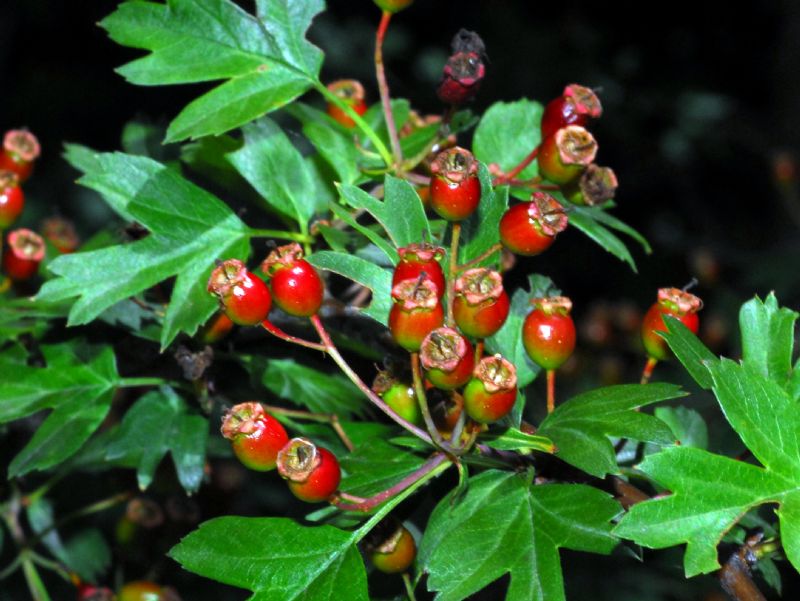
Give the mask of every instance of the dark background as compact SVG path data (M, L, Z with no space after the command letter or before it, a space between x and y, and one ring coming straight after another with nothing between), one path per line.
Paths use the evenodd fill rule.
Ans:
M590 340L599 315L611 324L610 345L621 358L609 376L601 367L586 368L597 381L613 381L638 372L640 358L613 312L645 310L661 286L683 286L692 276L701 280L697 291L706 301L703 336L716 352L737 353L736 310L750 296L776 290L782 304L797 308L800 291L797 256L800 207L795 161L800 133L800 4L793 1L647 3L639 3L420 0L393 20L384 49L392 94L410 98L423 113L440 111L434 92L453 34L462 26L482 34L490 57L489 72L474 107L479 113L496 100L511 101L524 96L546 102L571 82L602 88L604 117L592 128L600 143L599 162L614 167L621 182L615 214L647 236L655 251L650 257L631 245L639 268L638 275L577 232L568 231L546 255L525 261L516 273L545 272L575 300L577 319ZM25 188L31 204L25 218L30 224L54 210L75 220L85 236L110 218L93 197L73 184L76 174L60 157L62 144L68 140L103 150L118 149L123 124L137 117L165 124L205 86L133 87L112 71L141 53L115 45L95 24L117 6L115 1L56 2L43 0L4 0L0 7L0 129L27 126L37 134L44 148L36 176ZM328 54L323 78L354 77L366 82L371 101L378 99L371 72L372 43L379 12L370 1L335 1L315 23L311 36ZM675 562L661 572L653 577L654 599L691 599L693 594L672 586L683 578ZM668 366L661 377L679 379L680 370Z

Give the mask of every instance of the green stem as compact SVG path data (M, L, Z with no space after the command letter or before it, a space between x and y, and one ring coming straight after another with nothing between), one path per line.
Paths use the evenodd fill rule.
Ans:
M471 260L465 263L458 266L458 271L461 272L466 270L479 264L484 260L496 253L502 251L503 247L501 243L495 243L485 251L478 256Z
M446 444L434 423L428 406L426 393L421 374L420 360L418 352L412 352L411 356L412 374L414 389L418 404L427 430L436 446L451 453L454 451L451 446Z
M371 141L380 155L387 167L392 167L393 163L393 158L391 153L375 131L366 122L366 121L341 99L320 82L314 82L314 88L330 102L334 104L348 115L353 120L356 125Z
M159 378L154 378L142 377L140 378L123 378L118 382L118 387L125 388L147 386L159 386L169 384L170 380Z
M298 242L303 243L309 243L313 241L313 237L306 233L291 232L284 230L260 229L249 229L247 234L251 237L268 238L273 238Z
M22 561L23 570L28 587L33 601L51 601L49 594L45 587L43 582L31 558L28 556Z
M394 164L395 172L399 175L402 169L403 159L396 126L391 108L391 100L383 62L383 44L385 36L392 14L391 12L384 10L377 30L374 57L376 72L376 77L378 84L385 121L387 128L394 157Z
M447 282L447 325L453 327L454 323L453 316L454 292L455 280L457 276L458 268L458 256L459 242L461 230L461 224L455 221L452 225L452 230L449 263L449 272Z
M407 572L402 575L403 580L406 590L407 596L409 601L417 601L414 593L414 587L410 577Z
M394 421L416 436L429 444L434 444L430 436L418 427L401 417L393 410L376 394L365 384L349 365L339 352L317 314L309 318L318 333L326 351L343 372L362 392L372 403Z

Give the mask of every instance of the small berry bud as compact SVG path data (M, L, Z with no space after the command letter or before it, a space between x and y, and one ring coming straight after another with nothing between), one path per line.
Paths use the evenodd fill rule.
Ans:
M430 187L430 198L431 208L444 219L451 221L461 221L469 217L475 210L479 203L481 195L480 181L477 176L478 165L471 152L458 146L440 153L434 160L431 166L432 177Z
M542 143L538 158L539 171L542 177L559 185L567 184L579 177L594 160L597 152L597 144L593 136L585 128L572 125L560 129L553 135L545 139Z
M496 271L486 268L474 268L464 272L455 282L455 297L453 303L453 316L460 330L468 336L475 338L486 338L493 335L501 328L507 317L510 309L509 299L503 287L502 276Z
M28 229L22 228L10 232L8 236L8 243L4 251L2 263L3 272L14 281L21 281L30 279L37 273L39 266L45 255L45 245L43 240L38 234Z
M360 116L366 112L367 108L365 101L365 92L362 84L356 80L348 79L336 81L328 84L327 88L334 94L348 105L354 112ZM327 114L345 127L350 128L354 127L355 123L351 117L339 107L333 103L329 103L327 107Z
M51 217L44 220L41 227L43 237L56 247L59 252L63 254L69 254L73 252L78 248L80 241L74 226L72 222L61 217Z
M379 372L373 382L372 390L382 398L391 409L401 417L407 421L414 424L420 423L421 419L421 414L415 391L411 383L403 382L394 377L387 372Z
M613 169L606 167L599 167L592 162L579 178L571 183L564 191L565 197L575 204L592 206L603 203L614 198L618 185L618 181Z
M501 241L506 248L515 254L527 256L533 256L539 254L551 246L557 234L567 228L568 218L562 205L548 193L534 191L531 202L520 204L510 207L502 217L499 228Z
M17 174L20 183L26 181L32 172L33 164L40 154L40 146L36 137L28 130L9 130L4 136L2 153L0 153L0 169L13 171Z
M541 125L541 135L542 139L549 137L562 128L569 125L575 125L586 126L590 119L599 118L602 113L602 107L599 99L592 89L576 84L566 86L562 95L548 103L543 113Z
M485 52L485 47L480 37L477 33L462 29L455 36L452 43L453 53L448 59L443 71L442 79L437 89L437 95L442 102L451 105L460 105L472 100L477 93L486 71L484 62Z
M370 559L378 570L387 574L398 574L407 571L416 557L416 544L412 535L406 528L399 524L392 528L382 528L380 523L373 535L368 542L368 551Z

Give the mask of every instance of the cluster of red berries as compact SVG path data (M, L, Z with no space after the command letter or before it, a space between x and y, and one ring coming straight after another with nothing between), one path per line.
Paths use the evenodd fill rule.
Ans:
M268 471L276 468L281 476L286 480L290 490L297 498L307 502L321 502L330 498L338 489L341 477L341 473L338 461L334 454L305 438L300 437L289 439L287 432L277 419L265 411L262 405L256 402L246 402L235 406L224 416L221 431L223 436L231 441L233 452L246 467L258 471Z
M78 601L182 601L175 590L170 587L162 586L154 582L141 580L129 582L121 587L116 595L109 588L82 583L78 585Z
M2 273L12 281L25 281L35 276L45 255L45 239L49 240L60 253L74 252L79 242L74 228L70 222L60 217L54 217L45 220L42 224L42 236L27 228L18 228L7 233L5 246L2 256ZM22 213L25 205L25 198L22 185L32 174L33 166L40 153L40 144L32 132L22 129L7 131L3 138L3 145L0 154L0 234L16 222Z

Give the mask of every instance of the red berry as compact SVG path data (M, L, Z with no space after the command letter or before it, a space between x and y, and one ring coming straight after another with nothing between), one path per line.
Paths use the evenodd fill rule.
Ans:
M676 288L663 288L658 290L658 300L650 308L644 316L641 330L642 340L649 357L659 360L665 360L671 355L666 341L656 333L667 329L662 316L666 315L676 318L696 335L699 329L699 318L697 313L703 306L702 299L692 294Z
M554 242L556 235L567 227L568 219L563 207L555 198L544 192L534 192L531 202L518 204L509 208L501 219L499 227L501 241L506 248L518 255L531 256L537 255L545 250Z
M541 123L541 135L542 139L548 138L558 130L569 125L586 126L590 119L600 117L602 113L602 107L599 99L592 89L576 84L569 84L564 90L562 95L549 102L544 111Z
M407 421L414 424L420 423L421 419L421 413L415 392L413 386L408 383L399 381L386 372L381 372L375 378L372 388L375 393L379 395L394 412Z
M2 153L0 151L0 170L9 170L15 172L21 183L28 179L32 171L33 163L40 153L40 146L35 136L27 130L9 130L4 136Z
M478 91L486 72L483 56L485 50L483 42L476 33L461 29L453 40L453 53L448 59L443 70L442 79L437 89L437 95L443 103L454 105L460 105L474 98Z
M207 291L218 298L221 308L234 323L241 325L257 325L267 318L271 307L272 301L268 287L260 278L250 273L242 261L235 259L229 259L219 264L212 272L207 285Z
M43 240L38 234L28 229L22 228L9 232L7 244L3 254L2 263L3 272L12 280L19 281L30 279L37 273L39 266L45 255L45 245Z
M233 450L238 459L248 468L259 471L267 471L275 468L279 451L288 443L289 439L284 427L257 402L246 402L234 406L224 417L221 429L222 435L231 441Z
M19 179L15 172L7 170L0 170L0 230L4 229L14 223L23 210L24 206L24 195L22 190L19 186Z
M73 224L68 220L61 217L51 217L44 220L41 227L43 237L52 244L61 254L68 254L73 252L78 248L80 241Z
M579 178L567 186L563 191L566 199L575 204L592 206L603 203L614 198L619 183L613 169L606 167L600 167L594 164L590 164Z
M437 428L443 432L452 432L456 425L463 411L464 405L464 399L462 395L455 391L445 391L440 389L432 388L427 392L427 400L429 404L432 417Z
M212 344L224 338L230 331L234 324L224 312L216 312L206 323L199 332L199 339L205 344Z
M303 258L303 250L297 242L275 248L262 263L261 270L269 276L270 286L275 303L285 312L296 317L308 317L317 313L322 303L324 294L324 286L322 280L314 267Z
M477 173L478 165L471 152L460 147L456 147L439 153L431 165L430 204L432 209L445 220L453 222L461 221L469 217L475 210L479 203L481 195L481 188Z
M401 525L381 543L371 547L370 559L375 567L380 571L387 574L396 574L406 572L415 559L417 550L414 538L406 528Z
M114 601L114 594L112 590L106 587L99 587L94 585L84 584L78 585L78 595L77 597L78 601Z
M570 315L572 303L568 297L547 297L531 299L534 310L527 316L523 325L522 340L527 353L532 360L546 370L553 370L558 368L570 357L574 350L576 341L576 333L574 323Z
M163 587L155 583L147 581L135 581L124 585L120 590L117 597L117 601L180 601L180 599L173 589L169 587Z
M341 472L337 458L329 450L317 446L309 440L304 438L292 438L279 453L277 465L280 475L286 480L290 490L297 498L310 503L326 501L338 488L341 478Z
M468 382L471 377L474 366L474 350L471 344L456 330L446 327L440 327L430 332L423 341L420 348L420 360L426 371L426 378L435 386L441 389L448 390L459 388Z
M486 338L491 336L501 328L508 315L510 307L509 299L503 287L502 278L498 272L485 268L476 268L465 271L455 282L455 294L453 302L453 315L456 323L461 331L468 336L475 338Z
M365 92L361 83L356 80L348 79L333 82L327 86L330 91L342 100L360 116L364 114L367 110L367 106L365 102ZM355 121L343 110L338 106L330 102L327 107L327 113L340 124L347 128L351 128L355 126Z
M474 369L473 376L464 389L464 402L467 413L474 421L485 424L497 421L510 412L514 405L517 395L517 379L514 365L499 355L483 358Z
M402 281L411 279L416 280L424 271L427 278L436 285L439 298L443 296L446 288L445 277L441 266L439 262L445 253L443 248L427 243L415 244L398 249L400 260L394 270L392 282L393 287Z
M578 178L594 160L597 150L597 144L593 136L583 127L573 125L562 128L542 142L538 156L539 173L544 178L558 185L565 185Z
M394 303L390 311L388 325L394 339L402 347L411 352L418 351L423 340L431 331L442 325L444 318L444 311L438 293L436 285L429 279L419 278L415 280L404 280L393 287L392 292Z

